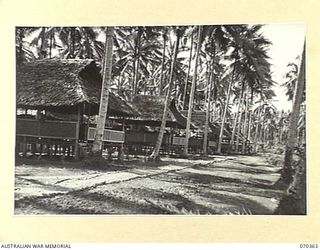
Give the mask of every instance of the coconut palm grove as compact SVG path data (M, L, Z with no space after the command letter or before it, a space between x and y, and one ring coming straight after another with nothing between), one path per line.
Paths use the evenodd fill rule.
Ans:
M233 25L141 26L101 27L16 27L16 131L15 214L170 214L207 215L306 214L306 119L305 80L305 44L295 52L296 59L288 62L281 83L274 76L274 61L269 52L275 44L264 32L264 25L253 25L239 24ZM276 104L280 87L286 93L285 101L292 107L287 110Z

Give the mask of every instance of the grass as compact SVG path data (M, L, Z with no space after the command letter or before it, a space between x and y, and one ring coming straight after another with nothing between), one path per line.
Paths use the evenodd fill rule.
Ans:
M230 210L226 212L226 215L252 215L252 211L251 213L250 209L245 209L243 206L242 209L233 209L232 211Z
M188 209L184 207L180 208L177 207L172 204L168 203L161 203L160 201L156 202L149 200L145 200L146 202L155 207L157 207L165 211L169 214L188 215L201 215L200 211L198 209L196 210L188 210ZM213 215L209 212L207 212L206 215Z

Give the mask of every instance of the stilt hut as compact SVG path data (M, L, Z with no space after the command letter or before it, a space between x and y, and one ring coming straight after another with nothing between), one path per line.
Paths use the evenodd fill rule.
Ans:
M203 150L203 143L204 137L203 137L205 126L206 112L199 110L193 110L191 117L191 122L195 125L194 134L190 139L189 144L191 151L200 152ZM217 122L209 122L208 141L208 147L212 152L216 152L217 147L218 143L221 125ZM230 145L229 145L231 137L231 130L227 124L225 124L223 135L222 146L222 152L230 152ZM187 116L187 110L183 110L182 113L183 115ZM184 144L184 139L181 143Z
M93 141L95 132L94 116L98 114L102 80L99 68L93 60L72 59L46 59L23 64L18 64L16 70L16 105L17 109L16 130L16 153L24 155L30 154L42 155L46 153L51 156L56 155L60 155L64 156L68 155L78 159L81 149L85 148ZM109 117L116 117L122 119L138 115L138 113L123 99L114 93L110 92L108 114ZM104 133L103 140L106 145L109 144L120 145L124 143L125 138L125 134L121 127L117 130L113 129L113 122L107 122L107 126Z
M133 98L132 104L136 110L140 115L136 117L129 117L124 120L127 127L125 138L125 143L131 153L132 152L138 154L149 154L156 143L161 124L166 96L158 96L138 95ZM182 115L180 111L177 109L175 100L172 99L169 106L166 124L166 133L164 134L161 151L169 153L173 150L172 146L175 137L183 133L183 131L186 127L186 117ZM116 118L116 122L120 122L120 120Z

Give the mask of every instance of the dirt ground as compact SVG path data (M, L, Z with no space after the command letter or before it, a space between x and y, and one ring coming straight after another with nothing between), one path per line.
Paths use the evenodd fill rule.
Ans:
M273 213L285 191L279 190L273 184L277 182L280 176L279 171L281 167L277 163L277 156L264 154L253 156L213 156L205 160L195 160L163 158L161 164L151 166L146 163L137 162L119 170L94 170L52 165L55 163L39 164L20 164L15 167L15 214L29 215L38 214L141 214L206 214L216 215L237 214L269 215Z

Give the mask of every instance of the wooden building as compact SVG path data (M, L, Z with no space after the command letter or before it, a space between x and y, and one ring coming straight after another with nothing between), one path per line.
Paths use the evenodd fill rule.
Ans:
M129 152L137 154L147 154L151 152L156 143L162 120L162 119L166 96L137 95L133 98L132 105L134 108L140 115L138 116L125 118L126 129L125 138L125 144L129 151ZM182 115L180 111L177 109L175 100L173 98L170 103L168 113L166 125L166 130L163 139L161 152L170 152L172 148L172 143L176 135L182 134L186 126L186 117ZM122 122L119 118L114 120L117 122ZM191 128L196 128L193 124Z
M94 139L95 129L93 117L98 114L102 80L99 68L93 60L83 59L45 59L23 64L18 64L16 70L16 105L17 109L16 130L16 153L24 155L31 154L36 154L41 155L45 153L51 155L70 155L78 159L81 145L84 147ZM130 104L122 98L114 93L110 92L108 111L108 116L116 117L122 120L125 118L132 117L139 115ZM103 140L107 144L122 145L125 140L125 134L121 126L116 130L111 126L105 129Z

